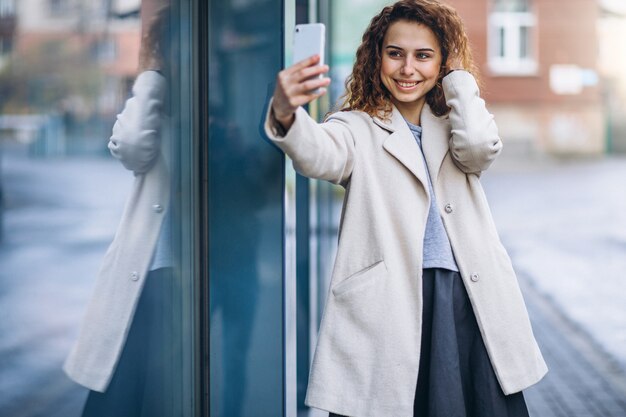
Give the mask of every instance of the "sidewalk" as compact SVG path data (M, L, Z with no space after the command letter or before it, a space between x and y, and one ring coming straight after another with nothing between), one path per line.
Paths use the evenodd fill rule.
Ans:
M626 373L605 353L603 348L594 341L556 308L551 301L528 284L528 277L521 276L520 279L536 337L549 368L549 372L544 379L524 392L531 417L626 417Z
M550 370L546 378L525 393L532 417L626 416L626 283L622 277L626 262L626 158L615 158L579 161L517 161L509 158L498 161L482 179L500 235L511 256L523 290L537 338Z
M132 175L112 158L30 159L19 153L5 152L2 156L2 177L6 201L3 240L0 244L0 304L2 315L0 328L0 416L21 417L73 417L79 415L88 391L67 378L60 368L77 334L98 268L112 238L132 182Z

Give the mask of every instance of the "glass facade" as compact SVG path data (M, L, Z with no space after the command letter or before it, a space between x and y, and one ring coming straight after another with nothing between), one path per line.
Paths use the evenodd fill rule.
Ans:
M260 124L275 76L281 67L283 6L281 1L209 1L208 102L209 107L207 160L208 230L209 323L210 339L209 354L210 415L228 417L249 416L270 417L283 415L284 402L283 385L284 372L283 311L283 213L284 166L282 153L261 138Z
M198 136L194 102L197 98L194 2L173 0L58 2L42 0L1 1L0 34L2 45L13 45L0 55L0 188L1 192L0 309L2 315L0 353L0 415L12 416L195 415L200 408L199 384L197 279L198 275Z

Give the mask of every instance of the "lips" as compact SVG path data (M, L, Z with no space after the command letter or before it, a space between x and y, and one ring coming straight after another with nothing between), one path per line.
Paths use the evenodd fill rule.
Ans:
M406 81L394 80L397 86L402 90L408 90L412 89L417 86L420 82L421 81Z

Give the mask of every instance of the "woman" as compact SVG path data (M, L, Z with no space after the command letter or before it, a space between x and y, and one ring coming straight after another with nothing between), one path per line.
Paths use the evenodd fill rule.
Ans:
M540 380L548 370L533 335L528 316L510 260L497 235L479 179L499 153L502 145L493 119L479 95L466 34L456 11L433 0L403 0L384 8L372 21L364 34L348 84L344 108L317 125L301 106L324 94L329 78L314 78L329 71L327 66L318 66L319 57L311 57L280 72L264 128L268 137L291 157L295 168L304 175L343 185L346 189L340 228L337 256L310 376L306 404L340 415L360 417L454 416L481 417L528 416L521 391Z
M134 175L133 187L115 236L104 258L79 336L64 364L64 369L69 377L90 390L82 412L83 417L115 416L119 417L160 416L174 415L175 402L171 400L176 382L175 360L180 356L180 336L173 320L180 315L176 301L179 291L171 248L170 175L168 162L170 141L167 107L168 67L164 59L169 31L169 0L144 1L142 6L153 13L145 20L139 59L139 73L133 85L131 96L118 116L108 146L113 156Z

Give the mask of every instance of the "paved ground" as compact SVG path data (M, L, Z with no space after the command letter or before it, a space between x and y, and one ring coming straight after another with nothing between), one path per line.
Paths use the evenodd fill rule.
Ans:
M512 257L528 306L535 333L550 370L547 376L537 385L525 392L532 417L626 417L626 354L624 334L626 327L626 288L622 272L626 266L626 189L623 184L626 179L626 158L579 161L500 161L482 178L500 234Z
M626 157L600 160L574 161L528 161L523 164L498 161L493 171L486 174L483 181L500 234L514 261L515 269L526 277L561 310L626 367L626 287L623 276L626 266Z
M525 391L525 394L531 417L626 417L626 374L610 357L606 356L604 349L600 346L559 310L543 295L529 285L527 277L520 277L535 332L550 371L540 383Z
M72 417L79 416L87 391L72 382L61 372L61 365L76 335L102 256L113 236L133 176L111 158L71 159L26 159L19 153L4 151L1 165L5 196L4 233L0 248L0 405L0 416L15 417Z
M503 240L510 251L524 291L536 334L550 368L548 376L534 387L525 391L532 417L553 417L626 416L626 338L626 288L621 273L626 267L626 158L572 163L499 161L483 180ZM72 383L60 372L60 366L75 335L93 282L93 275L112 236L132 177L111 159L28 160L5 152L1 166L7 201L4 239L0 249L0 416L23 417L77 417L87 391Z

